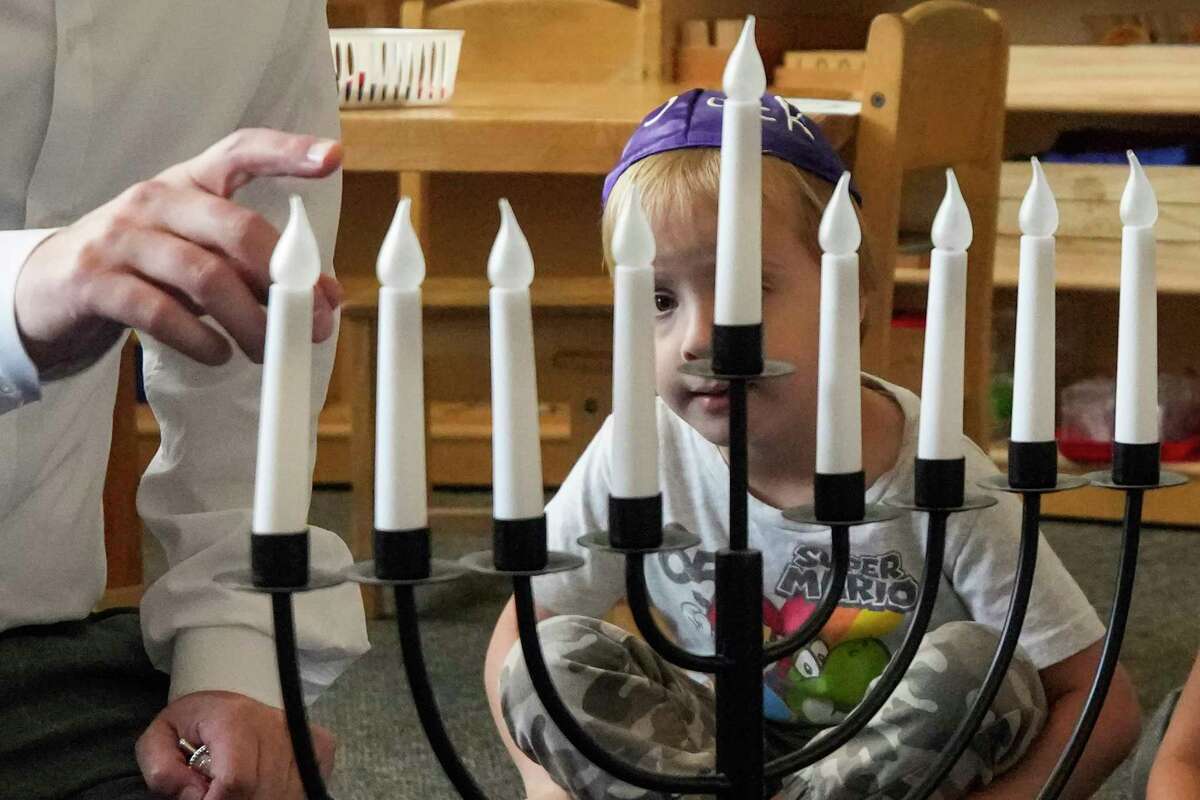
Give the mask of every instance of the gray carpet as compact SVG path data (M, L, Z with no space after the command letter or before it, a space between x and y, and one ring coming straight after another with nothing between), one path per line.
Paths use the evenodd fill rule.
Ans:
M331 788L338 800L373 800L386 797L435 799L455 797L423 738L400 667L396 634L391 620L371 623L372 649L315 705L314 718L336 730L340 738L338 770ZM491 626L508 593L504 583L476 578L422 591L422 629L429 668L451 736L490 797L520 798L519 783L493 731L481 680L482 662ZM1144 534L1137 594L1122 659L1137 683L1144 710L1149 714L1169 690L1185 678L1200 639L1200 594L1194 591L1193 565L1200 564L1200 533L1174 530L1149 530ZM1044 526L1049 539L1103 616L1108 613L1120 531L1109 526L1057 523ZM437 506L467 506L433 517L437 555L450 557L487 546L486 504L476 516L468 508L486 503L486 498L469 495L438 495ZM323 490L314 499L313 521L334 530L348 530L346 494ZM1110 800L1124 799L1127 780L1123 770L1095 797Z

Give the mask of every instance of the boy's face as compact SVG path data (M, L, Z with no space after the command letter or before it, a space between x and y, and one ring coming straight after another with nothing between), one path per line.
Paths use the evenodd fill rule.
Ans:
M683 363L710 356L714 299L717 216L715 207L705 204L690 210L688 214L671 214L652 222L657 246L655 262L656 344L656 380L658 392L669 407L707 439L720 446L728 445L728 393L724 383L682 375L678 370ZM776 207L764 202L762 257L764 345L766 357L785 361L797 368L793 375L750 384L748 395L750 444L796 440L797 426L801 426L802 438L810 438L815 422L820 267L800 238L800 213L791 200Z

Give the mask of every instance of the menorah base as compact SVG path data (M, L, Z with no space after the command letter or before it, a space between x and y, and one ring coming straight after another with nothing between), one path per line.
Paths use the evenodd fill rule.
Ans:
M263 586L255 582L255 577L250 570L241 569L220 573L214 576L213 581L219 585L236 590L267 594L301 593L338 586L346 582L348 578L342 573L316 569L309 570L307 582L294 586Z
M822 519L817 515L815 504L806 504L783 510L782 514L784 518L792 522L807 524L828 528L834 526L853 527L884 522L894 519L900 516L901 511L896 508L880 504L869 504L864 506L864 513L860 519L843 521L831 521Z
M688 549L701 543L700 537L688 531L682 526L675 523L669 523L663 527L661 541L656 547L621 547L613 544L608 531L598 531L587 534L577 539L578 544L590 550L632 555Z
M429 574L423 577L409 578L382 578L377 576L375 560L357 562L344 572L346 580L360 584L378 586L416 586L453 581L467 576L471 571L456 562L432 558L429 562Z
M998 504L997 498L991 496L978 494L964 494L962 502L955 506L940 507L931 507L919 504L913 495L905 495L894 498L886 498L881 502L885 505L901 510L949 513L958 513L985 509Z
M575 555L558 551L548 551L545 565L538 569L520 570L507 570L496 567L494 551L488 550L466 554L457 562L464 568L476 573L509 577L529 577L573 570L584 565L584 559Z
M1017 494L1047 494L1067 491L1089 485L1090 481L1086 476L1078 475L1057 474L1052 485L1036 487L1013 485L1008 474L998 474L978 481L977 485L984 489Z
M1120 490L1151 490L1176 487L1188 483L1188 478L1182 474L1166 471L1159 471L1157 482L1133 485L1117 482L1112 470L1090 472L1083 476L1091 485L1099 487Z
M698 359L693 361L685 362L679 369L680 373L693 376L718 380L750 380L783 377L791 374L795 371L795 367L789 363L777 360L763 360L761 369L756 372L740 374L734 374L727 372L718 372L714 366L712 359Z

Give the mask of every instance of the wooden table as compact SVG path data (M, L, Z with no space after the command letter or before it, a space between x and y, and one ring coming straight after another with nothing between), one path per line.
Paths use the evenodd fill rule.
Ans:
M628 137L649 110L686 87L651 82L635 84L604 84L460 83L449 106L377 110L346 110L341 115L345 148L345 168L350 171L519 172L604 175L616 163ZM836 145L845 143L854 127L853 116L825 121L826 133Z
M615 163L628 136L647 111L675 93L675 87L653 83L628 85L484 84L459 83L450 105L383 110L354 110L341 113L347 170L454 172L527 172L604 174Z

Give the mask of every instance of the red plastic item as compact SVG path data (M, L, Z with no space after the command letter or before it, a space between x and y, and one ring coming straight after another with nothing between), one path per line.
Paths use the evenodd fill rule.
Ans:
M1085 439L1074 439L1070 437L1070 432L1060 428L1057 433L1059 452L1069 460L1082 463L1110 463L1112 455L1110 442L1103 442ZM1200 434L1177 441L1163 442L1161 446L1161 461L1166 462L1179 462L1200 460Z

